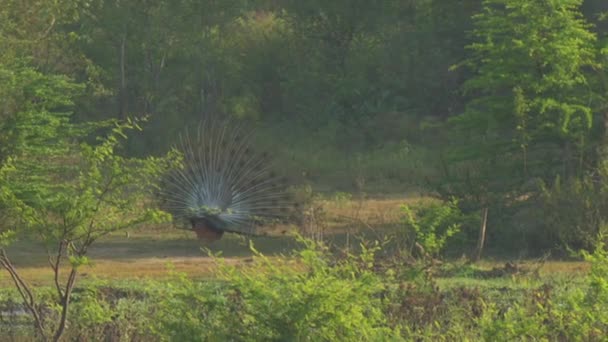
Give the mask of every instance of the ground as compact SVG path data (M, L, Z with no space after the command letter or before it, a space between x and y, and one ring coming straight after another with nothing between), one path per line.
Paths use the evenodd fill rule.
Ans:
M207 256L206 248L215 253L219 253L230 262L239 263L247 263L251 257L248 239L228 233L223 239L208 246L202 245L191 231L175 229L169 226L158 227L145 227L112 235L100 240L90 251L91 265L84 266L81 270L81 278L114 279L160 278L168 276L172 270L186 273L194 277L207 277L214 266L214 260ZM318 213L316 228L337 245L355 242L355 237L365 233L366 238L381 238L385 230L398 227L401 219L400 204L421 201L419 197L399 197L364 199L351 198L347 199L339 196L321 201L323 210ZM52 278L46 255L40 245L32 242L20 241L9 248L9 254L25 279L37 286L49 284ZM483 271L502 267L507 262L514 262L524 269L529 270L538 269L538 275L545 277L561 277L576 276L588 270L588 265L584 262L554 260L545 262L541 266L537 260L518 260L497 258L484 260L475 266ZM283 226L268 232L268 236L255 237L251 239L257 250L267 255L287 254L297 243ZM491 285L494 280L457 273L438 277L440 285L446 285L480 283ZM12 281L3 271L0 275L0 285L7 286ZM504 285L505 278L498 282Z

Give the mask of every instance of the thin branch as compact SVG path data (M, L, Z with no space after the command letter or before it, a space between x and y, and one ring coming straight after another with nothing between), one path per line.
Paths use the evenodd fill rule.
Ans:
M8 257L5 250L2 248L0 248L0 265L7 270L11 277L16 287L22 298L25 306L29 310L33 317L37 328L40 334L45 342L47 339L43 323L35 304L35 299L30 289L23 279L19 275Z
M56 21L56 18L53 14L52 17L51 22L50 24L40 37L38 37L37 41L39 41L43 40L48 36L55 25Z
M58 246L57 253L53 259L47 249L47 254L49 254L49 263L54 273L54 283L58 294L58 298L63 298L63 291L59 282L60 267L62 256L63 258L63 252L66 244L65 240L61 239Z

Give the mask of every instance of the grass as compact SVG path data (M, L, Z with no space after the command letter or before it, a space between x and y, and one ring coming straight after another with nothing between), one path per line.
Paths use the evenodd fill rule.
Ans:
M215 266L212 258L208 257L203 249L208 247L213 254L219 253L231 263L248 263L252 255L249 246L249 239L230 234L209 246L202 245L191 231L174 229L166 226L160 227L147 227L130 231L128 236L123 232L106 237L92 246L89 256L92 263L81 268L81 279L98 278L111 280L152 278L156 279L168 277L172 270L185 273L193 277L209 277ZM407 197L359 198L346 198L342 196L327 196L319 201L325 213L324 224L325 237L336 245L343 246L355 235L361 235L369 239L381 239L385 231L399 226L401 219L400 204L412 203L426 199L415 196ZM49 285L52 278L46 253L40 244L30 241L19 241L8 248L8 253L24 278L34 285ZM297 244L293 237L282 228L269 231L267 236L253 237L251 241L257 250L268 256L288 254ZM439 285L448 287L461 285L498 287L505 286L520 286L506 278L490 279L477 278L473 275L464 273L438 278ZM538 270L541 277L565 276L585 273L590 266L583 262L548 261ZM478 270L488 270L504 265L506 260L485 260L475 265ZM0 272L0 286L11 286L11 280L5 272ZM525 269L532 269L538 266L533 260L517 262Z
M71 333L93 340L99 339L99 331L140 331L144 334L141 340L153 340L148 329L151 317L166 319L172 324L174 315L181 325L163 325L171 337L172 329L183 330L182 324L191 324L198 329L202 324L199 317L212 318L224 309L214 301L219 300L230 308L235 302L232 292L218 294L216 286L222 288L226 279L217 278L215 259L205 253L224 256L224 262L252 271L238 277L244 281L239 286L262 284L270 289L286 287L291 291L281 292L280 300L293 293L294 298L307 298L310 289L292 285L317 279L322 272L310 278L264 278L265 273L272 274L271 268L253 261L249 243L253 243L257 250L278 264L285 261L290 269L303 265L302 261L274 259L291 251L299 246L294 236L285 232L290 227L272 227L266 235L249 239L231 234L208 246L202 245L191 231L174 229L167 226L153 226L110 235L95 243L89 254L92 263L82 267L75 290L73 314L83 326L75 325ZM509 321L502 312L523 308L524 322L546 312L538 304L548 303L560 309L567 302L562 298L575 298L579 289L587 289L589 264L584 262L563 261L488 259L472 264L463 259L452 260L427 268L428 264L416 263L410 266L402 265L403 259L383 259L379 256L383 262L374 274L386 284L381 296L389 295L386 306L382 306L389 324L398 323L404 325L406 340L457 340L456 335L475 340L488 330L489 322L521 324L518 316ZM362 236L366 239L380 239L388 231L402 226L401 204L430 200L417 197L352 198L343 194L334 194L316 200L315 205L322 206L324 237L335 247L342 248L351 236ZM8 250L21 275L35 287L39 299L53 292L52 273L41 244L31 241L19 241ZM6 307L18 296L7 274L0 271L0 286ZM265 305L260 316L265 318L280 310L270 305L277 301L256 295L247 299L250 305L259 299ZM181 321L173 305L185 310L195 319ZM94 313L123 318L100 323ZM303 310L315 310L315 306L305 302ZM515 271L509 272L515 266L505 266L509 262L516 264ZM477 321L484 316L491 317L489 321ZM347 284L354 282L348 271ZM324 280L331 283L337 273ZM225 316L219 315L221 322L226 325ZM176 273L185 274L186 278L176 277ZM383 273L387 264L391 272ZM3 328L13 329L10 323ZM162 298L152 297L160 293Z
M93 245L89 254L91 263L82 267L81 278L96 277L110 279L149 278L162 278L168 276L172 270L183 272L195 277L207 276L214 267L213 261L202 249L208 246L213 253L219 252L231 262L243 262L252 256L246 240L236 236L229 236L210 246L201 245L192 232L168 230L162 231L156 230L152 231L140 230L129 234L128 238L123 234L110 236ZM9 247L8 252L22 276L34 285L49 285L52 278L52 271L48 265L48 259L41 244L30 241L20 241ZM296 243L290 238L260 237L253 240L257 248L264 253L269 255L288 252ZM7 286L11 279L4 273L0 273L0 284Z

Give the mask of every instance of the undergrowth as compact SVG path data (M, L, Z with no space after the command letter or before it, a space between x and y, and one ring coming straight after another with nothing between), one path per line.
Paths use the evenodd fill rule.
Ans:
M589 273L574 282L522 272L489 273L467 263L434 265L423 259L413 264L380 256L381 243L362 243L357 253L336 254L324 244L300 238L303 247L289 256L268 258L251 247L255 255L250 262L239 264L230 263L220 256L212 255L218 266L214 280L197 280L175 271L168 281L147 280L110 282L106 280L89 280L76 289L65 341L107 340L116 341L369 341L464 341L571 340L602 341L608 329L608 254L602 245L584 256L592 265ZM9 339L35 338L32 322L24 315L13 290L5 289L0 292L0 333ZM36 295L43 300L47 295L49 304L40 311L52 316L56 311L48 294L50 288L36 288ZM455 283L446 287L445 279L469 279L470 283Z

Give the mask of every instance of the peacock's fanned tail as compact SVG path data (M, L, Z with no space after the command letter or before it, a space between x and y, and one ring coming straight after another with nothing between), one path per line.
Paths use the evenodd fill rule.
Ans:
M285 181L272 172L271 157L266 153L256 153L252 146L252 130L243 125L232 121L208 118L201 122L197 130L187 132L181 136L176 147L184 154L182 167L171 171L166 177L161 194L164 209L173 215L174 220L187 224L203 240L212 241L221 238L224 232L230 232L242 234L255 234L259 224L272 219L279 218L289 205Z

